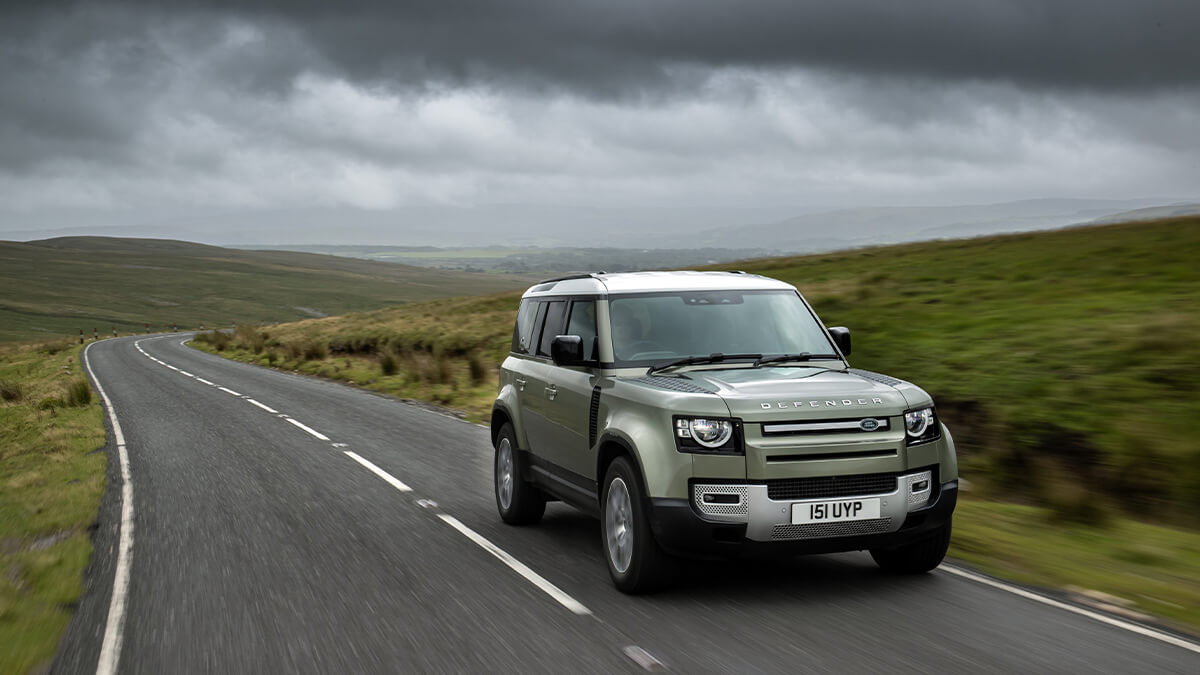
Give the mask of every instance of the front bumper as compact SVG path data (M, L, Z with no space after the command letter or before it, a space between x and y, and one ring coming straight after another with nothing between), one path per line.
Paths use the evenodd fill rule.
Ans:
M826 553L892 547L922 539L950 521L957 501L958 480L938 484L931 480L929 489L913 493L913 484L929 472L915 471L899 476L895 489L885 494L870 494L808 499L771 499L766 485L695 482L692 491L693 499L651 499L651 526L659 545L672 554L690 557L721 557L762 554ZM880 517L876 519L817 524L791 524L791 505L798 503L837 501L863 498L880 498ZM739 494L739 504L702 504L701 495L714 494Z

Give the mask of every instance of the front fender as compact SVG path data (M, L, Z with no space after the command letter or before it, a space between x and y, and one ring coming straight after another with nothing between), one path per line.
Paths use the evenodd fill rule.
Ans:
M677 450L672 434L672 419L669 412L654 409L630 410L626 407L610 416L601 435L601 447L605 439L617 442L631 452L641 472L647 496L651 498L688 498L688 482L692 474L692 456Z

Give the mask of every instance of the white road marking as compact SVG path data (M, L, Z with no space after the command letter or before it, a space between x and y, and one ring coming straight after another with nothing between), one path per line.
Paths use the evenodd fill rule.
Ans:
M180 374L184 375L188 377L195 377L194 375L186 371L180 370L179 369Z
M125 440L112 403L90 366L88 352L93 343L83 349L84 366L88 371L106 407L116 442L122 479L121 516L117 557L111 598L96 673L100 675L111 675L116 672L121 650L131 564L134 520L133 501L133 488Z
M623 653L646 671L657 672L665 670L664 664L642 647L634 645L623 647Z
M407 492L412 491L410 487L368 460L351 451L344 451L345 454L387 482L395 488L402 492Z
M294 425L322 441L330 441L328 437L296 420L287 416L286 421Z
M1200 644L1195 643L1161 631L1066 603L959 568L944 564L939 569L954 575L1010 593L1029 600L1077 614L1088 618L1200 654Z
M279 414L279 412L252 398L248 398L244 400L270 413L275 414Z
M196 377L197 381L211 386L217 386L216 384L212 382L202 378Z
M168 364L166 367L170 369L175 371L179 371L180 370L176 367Z
M452 516L440 512L438 517L472 541L501 561L521 576L572 612L578 615L592 615L591 610L499 547Z
M232 390L222 386L218 386L219 390L235 396L241 397L242 395L238 392Z

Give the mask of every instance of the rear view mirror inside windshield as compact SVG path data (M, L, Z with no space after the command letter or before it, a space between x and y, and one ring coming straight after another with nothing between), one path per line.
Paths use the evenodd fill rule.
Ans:
M681 296L685 304L692 305L720 305L743 304L743 297L741 293L733 292L699 292L697 293L686 293Z

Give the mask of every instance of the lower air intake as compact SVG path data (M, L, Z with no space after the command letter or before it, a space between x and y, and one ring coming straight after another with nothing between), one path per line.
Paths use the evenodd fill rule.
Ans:
M866 520L844 522L777 525L772 530L772 539L777 540L820 538L875 534L887 532L891 529L891 517Z

